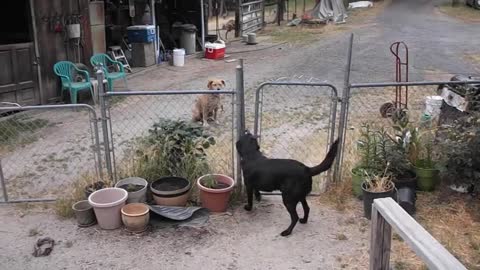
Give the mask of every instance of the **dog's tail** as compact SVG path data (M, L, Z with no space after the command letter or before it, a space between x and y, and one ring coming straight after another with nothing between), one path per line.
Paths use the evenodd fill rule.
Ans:
M330 149L322 163L314 167L310 167L310 175L313 176L317 175L329 169L332 165L334 161L337 154L338 144L339 142L337 138L333 144Z

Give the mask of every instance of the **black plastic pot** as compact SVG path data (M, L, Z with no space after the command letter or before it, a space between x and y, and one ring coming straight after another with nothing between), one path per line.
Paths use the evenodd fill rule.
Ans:
M405 211L411 215L414 215L416 210L415 206L416 198L416 194L415 190L410 187L403 187L399 189L398 189L397 193L398 203Z
M366 184L364 181L362 184L363 199L364 207L364 215L367 219L371 220L371 214L373 201L374 199L392 197L390 198L394 198L395 192L395 185L391 190L384 192L371 192L367 190L366 189Z
M416 190L417 186L417 176L414 170L411 171L407 171L402 175L397 176L393 181L395 183L395 187L398 189L400 189L404 187L413 188L411 189Z

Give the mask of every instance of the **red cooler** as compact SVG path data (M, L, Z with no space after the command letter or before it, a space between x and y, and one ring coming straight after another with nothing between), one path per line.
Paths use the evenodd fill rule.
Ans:
M224 58L225 54L225 45L224 41L220 40L218 40L213 43L207 42L205 45L205 58L210 59L220 59Z

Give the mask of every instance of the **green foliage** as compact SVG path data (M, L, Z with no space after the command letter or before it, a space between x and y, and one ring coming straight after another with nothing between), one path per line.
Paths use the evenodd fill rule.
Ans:
M193 180L209 172L209 167L206 160L206 149L215 144L215 139L204 133L203 127L183 121L164 120L153 125L146 137L139 140L134 148L133 159L126 161L130 164L125 165L121 174L122 177L135 176L142 177L148 181L152 181L165 176L174 176L183 177L187 179Z
M451 182L459 184L480 184L480 113L472 113L472 114L458 119L450 126L448 126L441 130L441 134L445 135L445 139L441 141L440 145L443 155L443 164L446 169L445 174Z

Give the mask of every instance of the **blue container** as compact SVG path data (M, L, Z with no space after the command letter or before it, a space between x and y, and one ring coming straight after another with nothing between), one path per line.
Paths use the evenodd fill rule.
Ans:
M155 38L155 26L151 25L137 25L133 26L127 27L127 31L128 39L130 43L149 43L154 42Z

